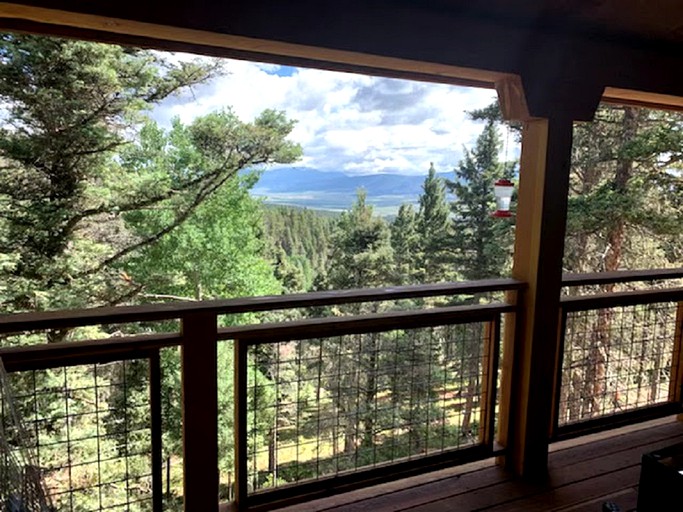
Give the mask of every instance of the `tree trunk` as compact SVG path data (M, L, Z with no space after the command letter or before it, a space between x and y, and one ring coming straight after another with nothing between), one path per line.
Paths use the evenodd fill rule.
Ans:
M374 445L374 438L375 418L374 403L376 395L377 377L378 352L380 347L379 344L379 335L375 334L370 334L370 350L366 372L367 378L366 387L364 395L364 407L365 411L364 418L364 428L363 445L368 446Z
M479 403L479 392L480 388L479 383L479 376L481 371L480 364L480 353L478 345L479 339L469 343L466 352L467 361L464 366L467 373L467 387L463 417L461 428L461 435L472 435L471 428L472 416L475 403ZM481 302L477 297L477 303Z
M273 477L274 482L277 478L277 416L275 419L275 424L270 430L268 437L268 448L269 452L268 463L268 471Z
M355 426L353 422L347 416L345 427L344 446L344 450L345 454L351 454L355 452L356 446L355 432L356 432Z
M607 399L608 383L607 365L611 352L611 339L610 335L613 311L609 309L602 309L597 311L597 319L593 332L592 340L587 360L588 367L587 392L588 408L591 416L598 413ZM617 196L625 194L633 172L633 161L624 154L624 148L636 135L639 121L637 108L625 107L622 122L621 134L617 151L617 159L614 177L612 184L613 191ZM605 272L616 271L621 267L626 225L624 217L618 215L607 234L607 250L604 257L603 268ZM607 293L613 293L616 284L603 285L603 291Z

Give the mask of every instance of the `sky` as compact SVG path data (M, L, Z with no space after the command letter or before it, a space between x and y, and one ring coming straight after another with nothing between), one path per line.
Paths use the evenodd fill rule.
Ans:
M431 161L439 172L451 171L462 157L463 146L471 148L483 125L466 119L466 111L487 106L495 100L495 91L326 71L224 59L225 74L180 95L168 99L154 110L152 117L163 126L168 127L172 118L177 116L185 123L212 111L230 107L243 121L250 121L266 108L284 110L288 117L298 122L289 138L303 146L303 158L294 165L325 171L341 171L347 174L395 173L400 174L426 174ZM196 58L186 54L173 54L170 59L181 60ZM512 144L512 137L503 136L503 141Z

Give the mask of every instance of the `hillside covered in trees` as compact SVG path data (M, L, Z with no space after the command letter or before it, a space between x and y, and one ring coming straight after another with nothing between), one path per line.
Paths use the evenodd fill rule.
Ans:
M405 203L391 220L376 214L362 189L351 209L333 215L295 207L267 207L250 193L265 165L295 163L305 151L290 138L295 122L286 112L265 111L252 120L242 120L227 107L185 123L176 118L168 130L155 123L149 114L162 100L221 74L221 62L176 62L156 52L50 38L7 34L0 36L0 98L4 108L0 137L0 305L1 313L219 298L480 279L510 274L515 219L495 219L494 180L518 176L518 163L503 161L498 106L468 113L482 128L477 140L453 169L428 169L415 205ZM482 331L436 331L404 332L279 344L256 354L248 374L253 386L250 448L253 454L254 489L314 476L312 468L276 454L277 447L322 438L334 471L428 451L439 435L454 447L467 444L476 432ZM683 265L683 115L621 106L601 106L594 122L576 125L565 261L565 270L582 272ZM39 442L58 446L40 453L45 479L56 489L73 459L95 459L105 450L128 460L129 451L146 449L146 440L120 440L121 424L127 432L142 418L148 368L144 362L74 367L68 372L46 371L30 376L15 375L13 382L20 394L72 389L75 405L104 399L104 417L77 416L65 426L58 401L22 402L20 412L46 428ZM178 469L181 451L179 353L173 348L162 352L165 463ZM228 495L233 462L233 354L229 343L219 344L220 471ZM141 332L165 331L173 326L163 324L114 326L3 337L1 346L63 342ZM410 301L347 306L297 313L310 316L360 314L425 305ZM92 510L117 493L114 484L79 494L73 510ZM76 455L58 453L66 431L87 438ZM298 402L325 403L325 417L286 404L295 395ZM168 505L175 503L181 489L175 468L168 483ZM484 296L445 298L428 306L483 302ZM282 318L277 316L221 318L223 325ZM72 486L85 486L92 477L85 468L69 476ZM276 374L292 375L289 387L271 387ZM402 367L411 367L413 386L400 377ZM123 468L113 463L106 467L113 479ZM150 462L143 457L133 463L143 467ZM390 413L377 415L378 402ZM434 405L449 402L448 413ZM145 490L142 483L127 495Z

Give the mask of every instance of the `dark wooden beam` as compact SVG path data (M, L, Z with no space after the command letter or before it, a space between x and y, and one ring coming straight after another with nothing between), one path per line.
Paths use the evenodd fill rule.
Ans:
M595 285L599 285L634 282L649 282L663 280L670 280L683 279L683 268L665 268L661 269L623 270L593 273L567 273L563 275L562 281L563 287L577 287Z
M501 315L516 310L513 305L493 302L489 304L432 308L423 310L395 311L357 316L312 318L302 320L223 328L218 331L218 340L230 340L239 339L245 342L258 344L346 335L388 331L396 329L413 329L444 325L452 325L468 323L490 322Z
M389 58L496 73L521 75L538 105L550 105L559 87L565 88L565 101L583 103L576 97L575 84L589 82L594 90L608 87L645 91L664 95L683 96L683 85L675 71L683 65L683 44L670 40L657 40L589 27L561 17L516 17L511 9L505 16L487 9L485 1L478 5L460 2L421 3L383 0L309 3L291 0L247 0L228 2L136 2L129 0L91 2L79 0L30 0L0 5L0 18L6 18L5 27L19 29L16 21L51 24L58 30L86 29L117 34L123 43L128 36L136 38L130 42L137 45L141 39L175 41L196 46L197 51L205 51L208 47L272 57L341 63L335 52L355 53L358 66L374 67L362 58ZM354 65L354 60L343 58L345 65ZM130 23L146 24L143 31ZM549 72L537 76L537 70Z
M670 379L669 400L680 404L683 403L683 302L679 302L677 308L676 321ZM679 420L683 420L683 415L679 415Z
M653 304L669 302L678 302L683 300L683 287L677 287L675 288L669 288L649 290L641 290L612 293L602 293L583 296L566 296L561 299L562 307L567 311L585 311L599 309L630 306L642 304Z

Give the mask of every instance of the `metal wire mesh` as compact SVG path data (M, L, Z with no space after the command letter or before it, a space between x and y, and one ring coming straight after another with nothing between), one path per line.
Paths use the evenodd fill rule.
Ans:
M676 363L673 358L677 308L676 303L657 303L572 312L567 312L558 423L562 425L615 414L662 403L668 402L672 371Z
M459 325L412 329L255 345L250 346L248 354L248 456L249 490L254 491L379 465L478 444L483 407L482 388L488 363L485 351L488 330L486 322Z
M27 512L50 512L52 507L45 492L40 472L35 463L32 451L27 447L28 437L26 429L20 417L17 413L13 394L7 382L7 375L1 360L0 362L0 408L3 420L0 424L0 500L5 510Z
M152 509L151 424L149 405L148 360L135 360L13 373L9 375L9 383L13 391L18 415L23 419L27 433L26 446L34 454L36 469L41 473L49 495L58 511L146 511ZM3 423L8 419L3 413Z

